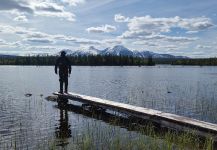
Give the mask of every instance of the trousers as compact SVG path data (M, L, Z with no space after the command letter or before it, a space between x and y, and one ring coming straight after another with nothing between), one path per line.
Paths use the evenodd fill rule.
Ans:
M68 76L66 75L61 75L59 76L60 88L60 92L63 92L63 83L65 86L65 92L68 92Z

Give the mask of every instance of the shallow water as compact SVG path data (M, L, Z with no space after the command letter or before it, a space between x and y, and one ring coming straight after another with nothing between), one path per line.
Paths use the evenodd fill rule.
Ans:
M72 73L69 82L69 91L87 95L94 96L111 100L159 110L177 114L210 122L217 123L217 67L167 66L144 67L72 67ZM111 124L80 114L74 111L65 111L57 107L57 103L45 100L45 97L52 95L52 92L57 91L59 86L58 80L58 76L54 74L54 67L16 66L0 66L0 147L5 149L13 147L29 149L35 149L46 146L50 143L58 144L61 138L60 146L69 143L75 142L79 137L93 126L94 130L93 133L98 132L102 127L107 128L112 128ZM125 128L115 127L124 134L127 132ZM31 92L32 96L28 97L24 95Z

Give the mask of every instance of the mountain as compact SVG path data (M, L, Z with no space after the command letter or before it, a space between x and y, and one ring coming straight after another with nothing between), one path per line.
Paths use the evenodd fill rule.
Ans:
M1 59L2 58L6 58L15 57L18 55L12 55L0 54Z
M134 54L135 57L140 57L147 58L151 56L153 57L158 54L148 51L136 51L135 49Z
M79 56L92 55L96 55L100 54L100 50L99 50L92 46L91 46L87 49L85 49L73 51L69 49L64 49L61 51L65 51L67 55L72 56Z
M72 56L81 56L96 55L100 55L105 56L105 55L122 56L129 56L145 58L150 58L148 57L157 58L170 58L185 59L189 57L181 56L176 56L169 54L162 54L156 53L149 51L144 51L130 50L127 48L121 45L117 45L112 48L107 48L103 50L96 49L94 46L91 46L87 49L85 49L73 51L69 49L64 49L67 55Z
M99 54L103 55L107 55L122 56L133 56L134 55L132 51L121 45L116 45L118 46L114 46L113 48L107 48Z

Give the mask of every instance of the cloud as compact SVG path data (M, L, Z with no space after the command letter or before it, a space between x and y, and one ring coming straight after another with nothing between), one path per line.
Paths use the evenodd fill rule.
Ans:
M69 44L90 45L99 45L103 43L102 41L89 39L76 37L63 35L61 34L48 34L43 32L35 31L34 29L21 27L15 27L8 25L4 25L0 24L0 31L1 31L6 34L16 35L21 38L24 43L24 44L29 43L34 43L40 45L40 44L44 45L47 44L60 42L62 44Z
M12 11L14 13L15 11L17 15L16 20L17 20L21 19L20 15L24 16L24 13L37 16L56 17L65 19L69 21L75 21L75 14L71 13L70 11L66 11L64 6L54 3L56 1L46 0L32 0L28 1L20 0L1 0L0 11L8 12ZM78 3L77 1L76 4ZM23 16L22 18L24 18Z
M0 47L3 47L10 48L8 47L13 48L20 47L21 45L22 44L18 41L14 42L8 42L2 39L0 39Z
M0 10L17 10L23 12L33 13L33 9L28 6L28 3L24 2L25 1L11 0L1 0Z
M117 22L128 22L129 20L129 18L124 16L120 14L117 14L114 16L114 20Z
M0 46L4 46L7 45L6 41L2 39L0 39Z
M20 16L18 16L14 18L14 21L24 22L28 22L28 20L26 16L22 15Z
M172 36L168 36L160 34L147 34L146 31L143 35L142 33L144 32L134 32L130 33L126 32L120 36L120 38L125 39L139 40L154 41L158 40L172 42L190 42L195 41L199 38L193 37L184 37Z
M78 44L91 45L97 45L101 44L101 41L88 39L82 38L76 38L73 42Z
M129 31L125 31L120 37L123 39L141 39L145 36L151 35L153 33L151 31L137 30L133 31L131 30L127 30Z
M200 32L198 31L188 31L185 33L190 34L194 34Z
M59 12L63 12L64 11L64 7L62 6L60 6L55 3L46 2L42 2L40 3L34 3L32 4L35 10L40 11L56 12L58 13Z
M188 37L179 37L173 36L159 35L150 35L152 36L147 36L143 39L150 40L161 40L171 42L190 42L195 41L199 38L193 37L194 38L190 37L192 38Z
M46 11L43 11L39 12L35 12L35 15L39 16L54 17L62 18L67 20L70 21L74 22L75 20L75 15L71 13L67 12L63 12L57 13L58 12L55 13Z
M112 39L106 39L102 41L102 44L105 44L109 46L114 45L118 45L122 44L122 40L118 39L119 38L116 38Z
M59 0L62 2L70 5L71 6L77 6L78 4L85 3L85 0Z
M19 27L14 27L9 25L1 24L0 25L0 32L10 34L16 34L16 32L18 32L22 33L26 32L25 28Z
M66 9L62 6L60 6L56 3L48 2L33 2L29 4L32 5L30 6L34 8L34 13L36 16L40 16L55 17L64 18L69 21L75 21L75 15L72 13L64 10Z
M128 18L119 14L115 15L115 21L118 22L126 22L127 24L128 29L119 36L117 37L123 41L121 42L127 43L132 42L135 46L139 46L139 47L143 46L148 49L150 48L153 49L162 51L163 50L176 50L185 49L192 45L192 44L200 38L196 37L188 37L190 33L191 34L199 32L203 30L206 30L214 26L211 19L209 18L204 17L188 18L182 18L178 16L165 18L158 18L152 17L148 15L139 17ZM186 30L186 36L179 36L169 33L173 33L173 28L177 28L181 30Z
M177 17L165 18L154 18L148 15L147 16L139 17L134 17L130 19L128 19L128 30L121 35L122 38L127 39L140 38L146 36L152 35L156 35L171 32L172 27L173 28L178 28L188 30L188 33L199 32L197 31L205 30L209 28L214 26L210 18L203 17L191 18L183 18L176 16ZM123 21L126 17L119 15L119 18L124 18L122 19ZM117 16L116 14L116 18L118 18Z
M5 40L1 39L0 38L0 43L4 43Z
M49 43L53 43L53 41L49 39L39 38L29 38L24 40L25 41L35 43L46 43L44 44Z
M198 31L207 29L213 26L214 26L214 25L211 20L210 18L202 17L199 17L195 18L188 18L190 19L182 18L184 19L180 18L179 17L179 21L177 23L177 27L183 28L191 31Z
M200 44L196 46L196 49L208 49L212 48L212 46L206 45L200 45Z
M108 33L116 31L116 27L111 25L106 25L108 24L97 27L90 27L86 29L88 32L89 33Z

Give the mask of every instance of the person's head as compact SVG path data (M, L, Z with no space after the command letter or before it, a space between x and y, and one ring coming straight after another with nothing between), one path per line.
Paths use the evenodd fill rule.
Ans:
M66 52L65 51L61 51L61 55L63 58L66 54Z

